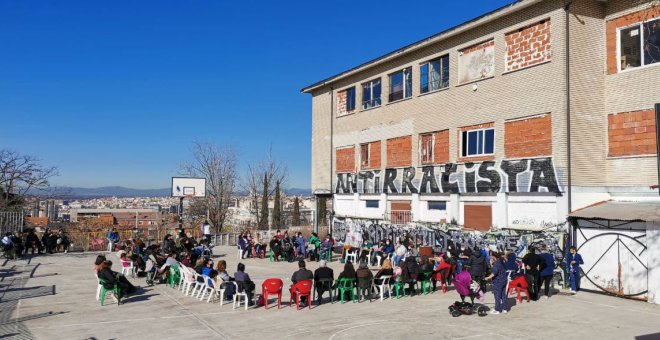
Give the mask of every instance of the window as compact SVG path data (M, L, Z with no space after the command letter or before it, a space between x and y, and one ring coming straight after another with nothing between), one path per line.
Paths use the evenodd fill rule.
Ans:
M433 134L424 134L420 136L420 156L422 164L428 164L433 163L433 154L434 138Z
M360 149L361 147L360 153L361 168L367 168L370 166L369 157L370 145L368 144L361 144Z
M640 23L630 27L624 28L619 31L619 64L620 70L624 70L652 64L660 62L660 19L656 19L651 21Z
M379 106L381 105L381 83L380 79L376 79L363 84L362 83L363 91L363 109L366 109Z
M367 200L365 201L366 205L366 208L379 208L379 200Z
M463 131L461 135L462 143L461 153L462 157L466 157L484 155L489 155L494 153L494 128L489 128L487 129L479 129L467 131Z
M412 95L412 68L410 67L403 70L394 73L390 75L390 85L389 102L391 102L411 97Z
M428 201L428 210L440 210L445 211L446 209L446 202L444 201Z
M447 55L420 65L420 93L426 93L449 87L449 59Z
M352 87L346 90L346 112L349 112L355 110L356 102L356 91L355 87Z

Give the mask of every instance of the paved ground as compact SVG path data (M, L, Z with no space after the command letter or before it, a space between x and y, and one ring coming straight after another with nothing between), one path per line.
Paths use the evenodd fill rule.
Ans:
M660 306L582 292L575 296L560 294L549 299L514 306L508 315L467 316L452 319L446 308L458 297L454 291L394 300L342 304L336 303L298 311L290 307L263 309L233 310L230 304L200 302L164 285L146 287L142 278L133 281L144 288L142 294L128 299L120 306L110 304L101 307L94 297L97 284L90 271L96 253L38 256L31 259L5 262L0 269L0 338L17 339L175 339L274 339L297 338L330 339L385 339L411 337L417 339L554 339L562 337L597 339L660 339ZM271 263L266 260L242 260L259 288L262 280L268 277L279 277L288 282L296 263ZM216 248L217 257L228 261L232 274L238 261L234 248ZM485 304L492 306L493 296L488 292ZM341 264L334 262L330 265L339 273ZM309 266L312 270L317 267L314 263Z

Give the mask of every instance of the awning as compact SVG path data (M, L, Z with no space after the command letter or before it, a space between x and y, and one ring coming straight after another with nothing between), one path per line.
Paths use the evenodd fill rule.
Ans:
M597 219L621 221L635 221L656 222L660 223L660 201L639 201L635 202L617 201L604 201L575 211L568 215L572 218Z

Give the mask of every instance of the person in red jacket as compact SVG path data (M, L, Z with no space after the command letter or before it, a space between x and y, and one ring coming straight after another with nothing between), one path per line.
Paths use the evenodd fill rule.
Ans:
M446 282L448 274L451 268L451 263L450 265L449 260L445 254L440 259L440 261L436 263L434 270L434 274L432 276L433 290L435 291L437 286L437 282L439 281L446 286L447 282Z

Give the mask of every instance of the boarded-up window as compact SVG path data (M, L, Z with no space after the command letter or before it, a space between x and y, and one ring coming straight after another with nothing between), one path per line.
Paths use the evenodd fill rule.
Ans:
M420 136L421 152L420 150L421 164L428 164L433 163L433 134L424 134Z
M369 159L369 144L363 144L360 146L361 152L360 150L360 155L361 167L364 168L368 168L370 164Z
M483 205L469 204L464 204L464 227L482 231L489 231L491 227L492 223L492 208L490 204Z

